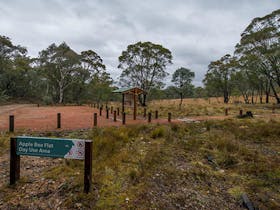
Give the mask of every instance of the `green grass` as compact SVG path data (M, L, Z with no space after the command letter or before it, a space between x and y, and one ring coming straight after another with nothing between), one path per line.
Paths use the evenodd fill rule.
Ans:
M221 121L209 121L200 123L184 124L152 125L137 125L124 127L96 128L88 132L81 133L77 132L70 133L65 137L80 138L93 139L93 190L88 194L83 194L83 179L82 175L83 165L81 161L67 161L63 166L56 166L46 171L44 177L58 181L64 179L61 193L65 196L63 208L76 209L76 203L81 203L84 208L101 209L146 209L187 208L190 201L195 208L222 206L228 203L238 203L242 193L246 193L260 209L276 209L280 207L279 184L280 177L279 162L280 146L279 141L280 125L274 121L267 122L255 120L242 120L234 119ZM206 160L211 155L213 162Z

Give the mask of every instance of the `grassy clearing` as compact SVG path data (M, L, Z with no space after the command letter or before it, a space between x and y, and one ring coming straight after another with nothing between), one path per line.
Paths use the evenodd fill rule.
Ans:
M278 187L280 183L279 158L280 151L279 140L280 125L272 121L268 123L262 122L255 122L240 120L227 120L216 122L207 122L198 124L172 125L152 125L132 126L117 128L111 128L95 129L88 134L90 139L94 139L93 166L93 176L94 190L88 195L82 194L82 176L76 171L82 171L82 163L75 161L69 161L63 169L59 166L54 168L45 175L50 178L71 177L73 178L66 180L65 187L66 199L63 205L68 208L75 208L75 203L81 203L84 207L100 209L132 209L139 208L143 209L156 208L187 208L189 202L193 207L202 208L216 208L224 205L230 207L238 206L238 201L242 193L247 193L258 207L266 209L278 209L280 200ZM212 161L208 162L209 156Z
M88 132L69 133L64 137L94 139L93 162L93 191L87 195L83 194L83 165L82 161L67 160L64 164L46 170L43 177L61 183L59 196L63 197L62 208L77 209L77 203L84 208L101 209L172 209L181 208L190 209L194 208L201 209L238 209L241 194L246 193L256 206L262 209L279 209L280 205L279 187L280 183L280 172L279 168L280 158L280 124L275 121L245 120L232 119L221 121L208 121L200 123L159 125L137 125L124 127L98 128ZM5 199L6 203L13 198L12 194L17 192L10 192Z
M148 102L147 113L150 112L154 114L155 110L158 110L159 118L167 118L167 113L170 112L172 113L172 117L177 118L191 117L198 116L225 116L225 109L228 109L228 116L238 116L241 109L245 115L246 111L251 111L255 115L259 115L263 118L268 119L268 120L273 119L272 112L272 107L274 106L271 102L270 104L253 104L233 103L225 104L222 102L222 98L211 98L203 99L199 98L195 99L191 99L184 99L183 102L182 107L179 106L180 102L180 99L168 100L160 100L152 101ZM133 113L133 108L125 107L126 111L129 115ZM140 117L143 113L143 108L138 106L138 114ZM280 113L280 106L275 106L275 113L278 114ZM113 103L109 106L121 107L121 103ZM235 100L238 101L238 99Z

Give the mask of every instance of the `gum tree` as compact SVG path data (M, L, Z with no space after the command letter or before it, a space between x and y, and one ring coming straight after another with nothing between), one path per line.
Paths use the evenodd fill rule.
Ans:
M163 86L163 82L162 81L168 74L166 70L167 65L172 64L172 55L170 51L161 45L150 42L137 42L136 44L132 44L128 46L126 50L122 52L121 56L119 58L119 63L118 68L122 70L120 78L120 83L122 87L133 86L138 87L144 90L148 95L152 88L159 88ZM145 105L146 101L146 94L140 100L143 106Z

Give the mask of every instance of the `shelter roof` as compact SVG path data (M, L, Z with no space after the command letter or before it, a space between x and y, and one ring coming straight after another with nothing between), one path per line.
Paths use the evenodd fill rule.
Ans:
M137 94L137 95L145 93L145 91L140 88L136 87L129 87L125 88L121 88L113 91L113 93L117 93L128 94Z

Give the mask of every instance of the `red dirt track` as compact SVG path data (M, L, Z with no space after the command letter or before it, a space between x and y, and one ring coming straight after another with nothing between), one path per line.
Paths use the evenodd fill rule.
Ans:
M9 127L9 115L14 115L15 123L15 131L50 131L69 130L88 129L93 127L93 114L96 113L98 114L97 121L97 127L112 126L122 126L121 116L117 116L117 122L113 122L113 114L109 113L109 119L106 119L106 111L103 110L102 116L99 116L99 110L88 106L45 106L37 107L37 105L32 105L12 105L0 106L0 131L8 131ZM126 115L126 124L143 124L147 123L147 119L146 119L141 116L137 116L137 120L133 120L131 115ZM57 113L61 113L61 129L57 129ZM165 119L157 119L159 120L152 119L152 123L168 123L167 118ZM172 120L172 122L179 122L176 120Z

